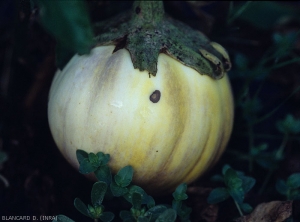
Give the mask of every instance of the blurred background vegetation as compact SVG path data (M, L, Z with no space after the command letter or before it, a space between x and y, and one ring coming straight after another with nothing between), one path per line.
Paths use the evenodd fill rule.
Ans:
M242 171L256 179L256 185L245 198L254 207L263 202L287 199L275 188L278 180L286 180L291 174L300 172L300 137L299 133L300 105L300 3L292 1L237 2L191 1L164 1L166 12L173 17L184 22L207 35L211 40L219 43L228 50L234 67L229 73L235 98L235 122L233 134L227 150L218 164L202 178L190 185L189 205L193 207L192 221L229 221L239 215L232 202L224 202L212 207L205 202L210 191L218 185L210 180L210 176L220 173L224 164L230 164L234 169ZM17 0L1 0L0 5L0 158L0 215L24 215L28 216L65 214L80 221L82 217L73 206L73 202L76 197L85 197L88 203L92 182L88 181L68 164L60 154L52 139L47 122L47 104L49 87L56 69L55 54L58 42L60 53L66 58L76 52L86 53L91 45L88 41L74 48L59 44L70 39L70 35L52 35L53 25L62 31L75 20L71 19L69 24L61 22L60 15L71 11L66 5L59 9L52 11L57 19L52 23L45 17L40 16L43 1ZM74 33L80 33L74 43L89 39L92 31L89 27L89 21L93 22L101 21L129 9L132 5L132 1L97 1L86 1L86 14L77 13L73 18L86 18L86 28L75 28ZM294 212L294 221L299 221L299 200L293 202ZM121 207L112 203L107 206L116 210ZM167 202L168 196L158 201ZM45 20L49 27L45 29Z

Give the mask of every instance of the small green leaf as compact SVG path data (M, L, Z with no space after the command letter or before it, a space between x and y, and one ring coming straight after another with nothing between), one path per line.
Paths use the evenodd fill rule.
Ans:
M149 209L155 206L155 201L152 196L148 195L143 195L142 203L147 205L148 209Z
M89 159L86 158L84 159L80 162L79 171L79 172L83 174L87 174L93 172L98 168L96 167L95 167L90 163Z
M248 204L247 203L243 203L241 204L240 205L240 206L243 212L248 213L252 212L253 208Z
M244 175L246 174L242 171L234 171L236 172L238 177L242 179L242 177L246 176Z
M253 187L255 185L256 181L254 178L246 176L243 176L241 177L242 181L242 187L244 191L244 193L246 193L250 191Z
M287 199L290 200L300 200L300 189L293 189L295 190L290 190L289 195Z
M242 184L243 182L241 178L240 179L236 171L231 168L228 168L225 173L224 177L224 181L227 187L231 189L235 189L243 187L242 186Z
M285 195L286 195L288 191L288 187L285 181L283 180L277 180L276 185L275 184L276 188L276 189L280 194Z
M295 173L291 175L290 175L287 180L287 186L293 189L295 189L300 188L300 173Z
M242 188L243 187L235 187L237 188L233 188L229 190L229 193L232 198L239 204L241 204L243 202L244 198L244 192Z
M227 164L225 164L222 169L222 175L224 176L226 172L229 168L232 168Z
M64 215L59 215L55 217L57 218L52 221L53 222L75 222L75 221Z
M110 183L110 188L113 195L117 197L119 197L125 195L127 192L128 194L128 188L124 187L121 187L117 185L113 180L111 184Z
M108 165L103 165L99 167L98 167L96 171L94 172L96 177L99 181L102 181L109 185L110 185L110 184L112 180L112 176L110 168Z
M185 200L189 197L188 196L186 193L187 188L187 184L183 183L179 185L173 193L174 194L172 194L175 200L180 201Z
M108 186L110 189L107 189L105 197L106 200L111 201L114 197L114 196L111 191L111 189L109 184Z
M101 205L104 198L105 194L107 190L107 184L104 182L95 182L92 188L91 194L91 198L93 206L99 206Z
M153 221L157 219L159 215L163 213L167 208L166 206L162 205L159 205L155 206L149 209L145 214L145 216L151 216L151 218Z
M278 120L276 125L278 130L281 132L286 134L287 133L295 134L300 133L300 120L293 117L293 115L289 114L284 118L286 119L279 121Z
M155 222L174 222L176 219L177 215L175 210L173 209L169 209L171 208L167 209L161 214L159 216L156 220Z
M98 168L100 166L100 162L97 155L93 153L89 153L88 155L89 161L93 166L94 168Z
M97 218L96 215L97 213L95 208L89 204L87 205L89 206L87 206L89 214L91 218Z
M192 208L188 207L184 204L182 204L182 206L178 212L177 212L182 222L183 221L190 221L189 218L192 211Z
M228 198L228 194L229 195L239 204L243 203L244 198L244 194L250 190L254 185L256 181L255 180L255 179L250 177L244 176L244 172L240 171L236 171L229 166L230 165L225 165L222 170L222 174L224 175L224 182L226 186L226 188L217 188L212 191L208 199L209 203L215 203L223 201L223 200Z
M97 154L98 158L101 163L101 166L105 165L109 162L110 158L110 155L109 154L105 154L101 152L98 152Z
M207 199L207 202L210 204L215 204L223 201L229 198L230 196L229 192L228 191L225 187L218 187L220 188L216 188L211 191Z
M88 158L88 153L82 150L76 150L76 156L79 163L81 163L83 160Z
M104 206L100 205L93 206L89 205L88 204L88 209L90 217L94 219L97 219L103 214Z
M104 210L104 206L102 205L95 205L94 208L94 212L93 216L92 214L93 218L97 219L102 215Z
M131 200L134 209L139 210L141 209L142 197L142 195L140 193L136 192L135 191L132 195L132 202Z
M151 216L139 216L137 220L137 222L150 222L151 220Z
M133 168L130 166L125 166L124 168L120 169L118 173L116 174L114 178L117 185L121 187L126 187L131 183L133 175Z
M90 217L89 211L86 205L78 198L77 197L74 201L74 205L76 209L84 215L88 217Z
M148 207L149 208L153 207L155 205L155 201L154 200L151 196L147 195L145 191L140 187L135 185L130 185L128 188L128 192L122 196L128 201L128 202L132 204L132 197L133 193L140 193L142 197L142 204L146 204Z
M104 222L109 222L113 220L115 216L112 212L104 212L100 215L99 219Z
M119 214L120 218L124 221L126 221L130 222L130 221L134 222L136 221L132 215L130 211L128 211L122 210L122 212L121 210Z
M122 221L124 222L136 222L136 218L135 220L133 216L133 219L128 219Z
M174 199L172 202L172 207L176 212L180 212L179 211L182 206L182 201L178 201Z

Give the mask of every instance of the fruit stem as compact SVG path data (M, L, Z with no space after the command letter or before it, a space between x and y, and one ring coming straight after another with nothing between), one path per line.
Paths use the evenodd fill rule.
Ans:
M154 27L163 19L164 15L164 11L163 2L161 1L135 1L132 8L134 11L134 13L132 13L133 17L133 21L138 27L142 27L146 28L147 27L151 28Z
M225 73L231 68L230 60L226 50L216 43L212 43L204 34L197 30L195 30L181 22L173 19L164 13L164 6L162 1L134 1L131 11L125 11L114 18L95 24L94 29L98 46L109 45L115 45L114 53L122 49L126 49L129 51L134 68L147 73L151 76L156 76L157 72L157 65L159 54L162 53L166 54L184 65L196 70L200 75L207 75L215 79L219 79L223 77Z

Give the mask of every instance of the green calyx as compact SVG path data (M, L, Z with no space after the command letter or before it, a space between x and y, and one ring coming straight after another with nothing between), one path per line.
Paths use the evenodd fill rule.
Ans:
M123 13L110 20L95 24L96 38L98 45L108 45L115 44L114 52L124 48L128 50L130 53L134 68L138 68L141 71L147 70L151 75L155 76L157 72L157 61L160 53L165 53L183 64L196 70L201 74L207 75L215 79L219 79L223 77L225 73L229 70L231 66L229 58L224 48L216 43L212 43L206 36L199 31L194 30L183 23L173 19L165 15L162 1L135 1L131 11Z

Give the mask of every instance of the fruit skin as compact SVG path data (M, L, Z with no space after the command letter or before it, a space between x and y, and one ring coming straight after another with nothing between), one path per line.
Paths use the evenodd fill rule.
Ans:
M133 182L153 194L173 191L181 182L190 183L199 177L217 161L223 152L231 134L233 122L233 99L230 84L227 76L217 81L206 75L201 75L197 72L164 54L159 54L158 65L158 72L155 77L151 76L145 71L141 72L133 67L129 53L125 48L113 53L114 46L102 46L93 49L90 55L74 56L64 69L56 73L49 93L48 116L50 128L54 139L58 147L66 159L78 169L78 162L76 158L76 150L80 149L94 153L101 152L110 154L111 158L109 164L114 174L125 165L132 165L135 171ZM159 101L155 103L151 101L150 97L158 89L161 94Z

